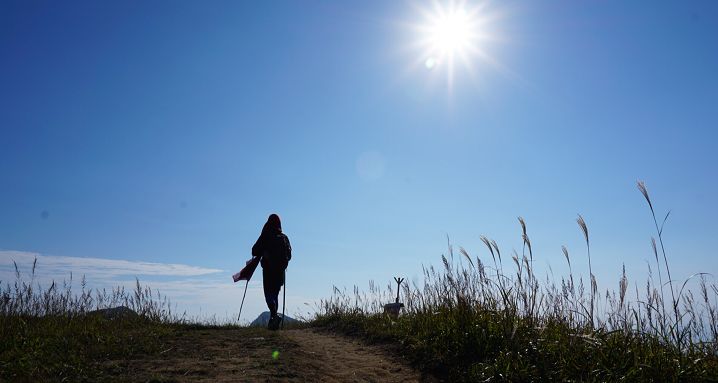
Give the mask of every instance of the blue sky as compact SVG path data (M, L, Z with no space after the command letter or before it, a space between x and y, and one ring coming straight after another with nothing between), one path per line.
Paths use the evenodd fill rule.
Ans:
M494 237L505 252L521 246L518 215L525 217L540 268L549 264L557 275L566 270L559 246L567 244L579 269L586 262L575 214L581 213L589 225L599 286L616 286L622 262L632 278L643 283L651 259L652 220L634 182L644 179L660 212L672 210L665 237L674 278L717 269L713 238L718 227L715 197L718 132L718 4L710 1L652 2L592 1L490 2L481 11L492 16L482 48L494 63L472 57L469 67L457 65L450 85L441 66L430 70L421 65L426 56L414 46L427 2L111 2L43 2L5 1L0 4L0 262L6 266L21 253L66 259L85 258L186 265L200 270L192 281L168 271L162 280L130 268L103 282L123 281L134 275L159 284L178 277L193 292L201 281L214 280L225 291L212 302L198 298L184 302L192 311L204 305L204 312L234 311L240 291L229 276L241 268L268 214L278 212L295 251L288 278L289 306L297 310L305 303L330 295L332 286L387 284L395 274L418 280L422 264L438 264L447 239L486 259L479 235ZM247 300L253 301L248 317L263 309L258 275ZM47 268L54 278L68 270Z

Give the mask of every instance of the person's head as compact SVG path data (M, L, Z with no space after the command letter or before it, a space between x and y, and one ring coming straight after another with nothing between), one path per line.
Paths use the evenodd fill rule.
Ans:
M282 230L280 217L276 214L272 214L268 217L267 221L264 226L262 232L262 234L274 232L281 232Z

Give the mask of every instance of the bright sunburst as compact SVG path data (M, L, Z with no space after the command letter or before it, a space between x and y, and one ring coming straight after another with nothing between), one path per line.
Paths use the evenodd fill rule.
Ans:
M485 43L491 39L489 21L494 17L488 13L486 7L482 4L470 6L466 1L455 1L449 0L444 2L434 1L429 8L419 8L422 18L421 22L415 25L418 37L415 45L418 49L421 61L428 70L440 69L445 70L450 87L453 82L456 62L460 62L471 73L477 60L492 62L491 57L485 53Z
M429 37L432 46L431 50L442 56L449 56L458 53L464 52L471 44L473 39L472 32L473 26L466 11L462 9L457 10L451 10L447 13L442 10L431 26L429 32Z

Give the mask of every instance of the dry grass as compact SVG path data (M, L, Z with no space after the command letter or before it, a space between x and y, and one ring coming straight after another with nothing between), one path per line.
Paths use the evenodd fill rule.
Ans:
M652 201L644 184L639 182L639 189L648 202L656 226L663 262L659 262L658 245L654 244L660 284L655 285L649 264L649 275L642 288L635 282L633 291L623 266L616 289L599 294L596 279L591 268L590 240L588 226L581 215L576 219L585 241L589 267L588 289L582 277L575 276L568 249L563 245L562 251L569 268L569 275L556 280L547 276L541 284L533 268L533 254L525 220L519 217L523 246L522 255L512 254L513 270L503 269L499 247L486 236L481 237L491 259L492 266L460 249L461 257L455 259L450 244L447 257L442 255L442 269L424 268L423 284L404 287L402 293L406 308L404 315L395 321L381 314L381 305L393 296L391 283L384 291L371 282L368 293L355 288L353 294L335 288L334 296L323 302L315 324L398 344L421 367L455 381L695 381L718 380L718 286L704 274L691 275L676 292L662 243L663 223L658 226ZM668 275L672 301L664 301L662 272ZM691 281L698 286L694 289L686 288Z
M60 283L52 282L46 289L34 282L36 261L33 265L30 281L24 281L15 265L16 280L12 283L0 284L0 337L2 345L0 349L0 381L93 381L103 378L103 362L157 352L162 338L181 328L202 327L207 325L194 325L193 321L172 312L170 302L163 296L137 281L134 289L130 291L120 287L108 291L88 289L83 277L79 291L74 291L72 280ZM120 315L114 318L108 318L92 311L125 305L138 315Z

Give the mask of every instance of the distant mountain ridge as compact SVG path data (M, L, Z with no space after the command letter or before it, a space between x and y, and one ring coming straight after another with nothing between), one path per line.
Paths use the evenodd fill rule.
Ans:
M270 316L270 312L266 311L258 316L255 320L250 323L250 326L266 327L268 324ZM298 323L299 321L290 317L286 315L284 317L285 324Z

